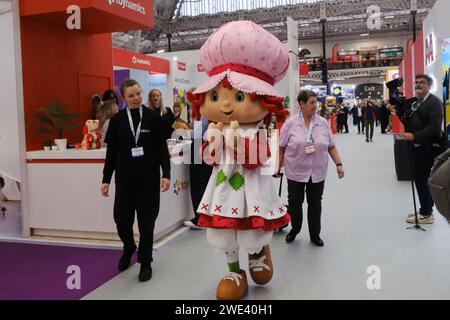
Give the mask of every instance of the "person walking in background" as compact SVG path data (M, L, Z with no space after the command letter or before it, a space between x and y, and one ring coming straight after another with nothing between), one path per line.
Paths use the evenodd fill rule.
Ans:
M302 228L303 214L302 205L306 194L308 205L308 222L311 241L318 246L325 245L320 237L321 225L322 198L328 166L328 159L330 155L336 165L337 174L340 179L344 177L344 171L334 138L327 121L323 118L315 114L317 101L316 94L312 91L306 90L300 92L297 99L300 106L300 114L289 118L281 129L279 155L279 173L284 162L285 168L285 174L288 180L288 211L291 216L292 228L286 237L286 243L293 242Z
M123 243L123 254L119 261L118 269L122 272L129 267L132 256L136 250L136 245L134 239L133 226L136 211L140 236L138 252L138 261L141 265L139 276L139 281L149 281L152 276L153 233L156 219L159 212L160 192L166 192L170 186L170 160L167 144L161 133L161 120L159 116L142 105L142 96L140 84L133 80L126 80L121 86L121 93L128 107L115 114L111 119L105 139L107 147L101 190L101 196L109 197L109 187L113 173L115 172L115 185L114 218L119 236ZM160 176L160 167L162 171L162 180Z
M374 127L376 116L376 108L374 104L371 100L368 100L366 107L364 111L364 118L366 138L366 142L373 142Z
M336 128L338 133L342 133L343 127L344 126L343 121L344 121L343 116L345 115L341 112L342 108L342 107L338 102L335 107L334 111L336 118L337 128Z
M353 120L354 125L357 126L358 130L358 134L361 134L361 130L363 135L365 133L364 114L365 108L364 108L362 103L360 101L356 106L355 104L351 111L352 112Z
M383 101L380 108L379 115L380 122L381 126L381 132L382 134L386 134L386 131L388 127L389 123L390 111L388 108L388 103L387 101Z
M174 131L173 127L172 127L175 121L174 115L171 109L164 106L162 99L162 95L160 89L152 89L149 93L148 100L148 104L150 109L155 111L160 117L163 121L163 136L165 140L169 139Z
M341 104L338 104L339 107L337 111L338 115L338 123L340 123L340 132L343 132L344 127L345 129L345 133L349 133L348 124L348 116L349 112L346 106L342 106Z

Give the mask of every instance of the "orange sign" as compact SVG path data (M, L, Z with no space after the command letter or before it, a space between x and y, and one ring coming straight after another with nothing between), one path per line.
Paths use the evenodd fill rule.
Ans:
M113 51L113 57L114 65L134 69L144 70L155 73L159 73L170 74L170 64L168 60L163 59L150 56L134 52L122 50L114 48Z

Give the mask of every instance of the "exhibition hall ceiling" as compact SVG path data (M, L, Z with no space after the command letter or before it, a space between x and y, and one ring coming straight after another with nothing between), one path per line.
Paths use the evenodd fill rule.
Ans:
M286 17L290 16L298 22L298 31L299 41L303 40L320 39L322 34L322 21L326 20L325 26L327 38L333 38L347 36L352 37L390 35L412 33L412 11L417 11L417 29L421 26L423 21L437 0L417 0L417 8L412 8L411 4L415 2L410 0L278 0L154 0L155 28L151 30L146 30L124 33L114 33L113 38L115 47L146 53L155 53L160 50L168 51L170 43L171 51L198 49L215 29L227 22L237 20L252 20L261 25L284 42L287 37Z

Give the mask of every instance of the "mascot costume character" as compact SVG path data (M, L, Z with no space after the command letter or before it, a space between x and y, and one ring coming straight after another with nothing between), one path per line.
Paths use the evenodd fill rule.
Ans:
M250 275L255 283L261 285L267 284L272 279L273 269L269 245L274 231L288 224L291 218L276 192L273 182L272 172L267 163L271 156L268 146L267 132L265 126L269 124L274 114L279 128L286 119L288 112L283 106L283 98L275 91L274 84L282 79L288 71L289 57L286 47L274 36L252 21L238 21L225 24L212 34L200 50L200 59L209 77L192 92L188 92L188 98L193 106L193 118L199 119L201 115L209 120L207 139L201 150L204 161L213 166L213 172L197 211L200 215L198 224L207 228L207 242L225 253L229 271L220 281L216 290L216 297L220 300L235 300L243 298L247 292L248 285L246 272L241 269L239 261L239 248L244 249L248 254Z

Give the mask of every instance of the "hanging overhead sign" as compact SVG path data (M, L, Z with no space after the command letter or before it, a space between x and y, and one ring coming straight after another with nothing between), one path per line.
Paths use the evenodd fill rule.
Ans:
M384 89L382 84L372 83L366 83L368 84L364 84L358 85L355 89L355 98L358 99L370 99L379 100L383 99L383 97Z

